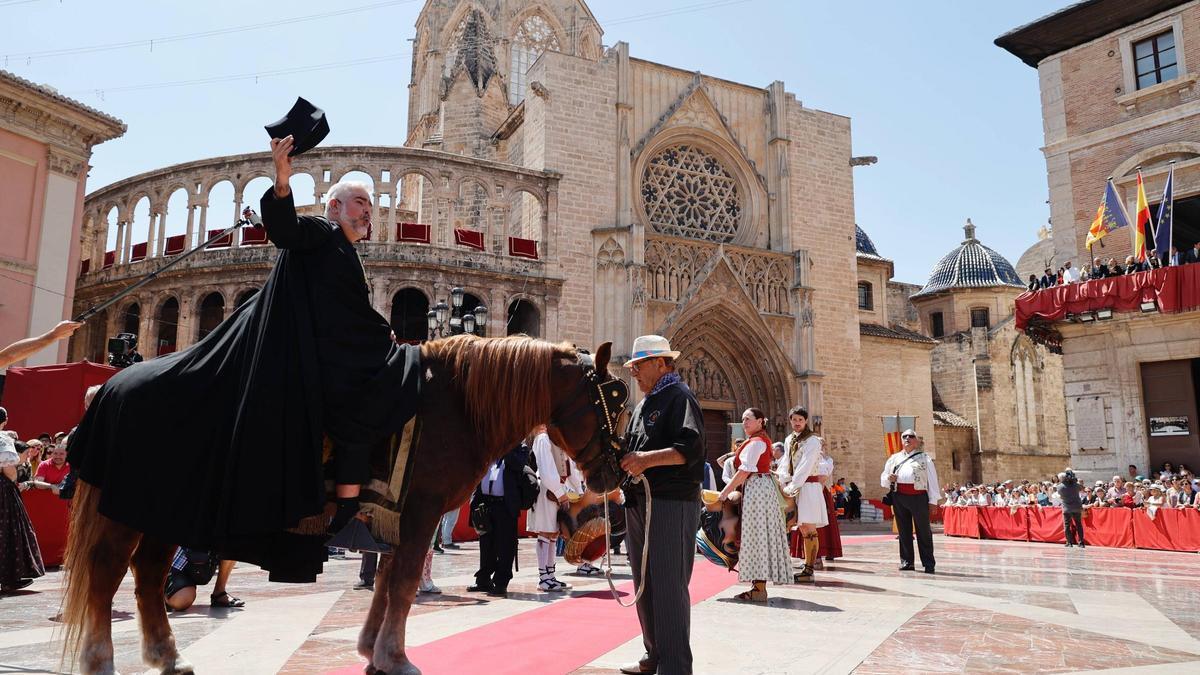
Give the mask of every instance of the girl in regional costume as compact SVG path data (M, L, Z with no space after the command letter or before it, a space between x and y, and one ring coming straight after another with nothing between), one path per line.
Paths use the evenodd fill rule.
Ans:
M793 432L786 441L785 448L789 457L792 472L784 492L796 500L798 525L800 532L801 547L797 553L802 553L805 563L803 569L793 578L798 582L813 582L814 568L818 555L819 543L817 529L828 525L828 510L817 470L822 455L823 439L815 434L808 424L809 416L805 408L798 406L789 411L789 419Z
M817 564L821 566L820 559L824 558L827 562L843 556L840 530L837 520L837 509L832 495L830 491L830 486L833 481L834 461L827 453L822 442L822 450L816 472L820 479L827 512L827 525L818 528L817 534L819 543ZM815 433L820 434L820 428L815 424Z
M739 553L739 581L752 581L752 590L737 594L736 599L765 602L768 598L766 588L767 580L780 585L790 583L791 565L787 547L787 532L781 504L781 496L777 480L770 470L771 456L771 441L764 430L766 419L762 410L751 408L743 414L742 423L749 438L741 444L734 458L736 473L720 494L719 501L726 501L734 490L742 488L741 542Z

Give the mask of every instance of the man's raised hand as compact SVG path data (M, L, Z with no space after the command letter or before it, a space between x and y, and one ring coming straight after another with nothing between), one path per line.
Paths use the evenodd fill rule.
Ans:
M294 138L290 135L282 139L271 139L271 147L272 157L275 168L275 174L274 193L277 198L282 198L290 194L290 177L292 173L292 160L289 154L294 145Z

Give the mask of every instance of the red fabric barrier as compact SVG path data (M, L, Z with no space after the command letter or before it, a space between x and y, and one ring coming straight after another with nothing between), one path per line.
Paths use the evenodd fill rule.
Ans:
M1103 309L1111 309L1121 312L1138 312L1142 302L1155 301L1160 312L1170 313L1200 309L1200 264L1191 264L1061 286L1024 293L1015 300L1015 318L1017 330L1024 331L1030 319L1036 317L1052 322L1063 319L1068 313L1075 314Z
M208 249L227 248L232 245L232 232L222 237L209 244ZM210 238L219 234L224 230L219 229L215 230L209 230L207 236Z
M471 526L469 521L470 513L470 505L469 502L462 506L452 534L453 541L457 542L466 541L474 541L478 539L478 535ZM517 528L519 537L527 537L532 535L526 529L526 525L527 511L524 510L519 513Z
M107 251L104 256L103 263L103 268L107 268L111 267L115 264L116 256L116 251Z
M148 243L146 242L132 245L130 261L135 262L143 260L147 257Z
M1020 541L1028 540L1028 520L1027 509L1019 508L1013 511L1005 507L979 507L978 512L980 538Z
M9 413L8 429L17 431L22 439L33 438L42 433L54 434L59 431L70 431L83 416L83 396L89 386L106 382L117 370L112 367L85 362L27 368L8 368L2 403Z
M869 499L868 502L872 505L881 510L883 519L886 520L893 520L893 515L891 507L885 504L881 500L875 499Z
M1093 508L1085 509L1083 518L1085 543L1090 546L1134 548L1134 536L1132 522L1132 510L1125 508Z
M950 536L957 536L975 538L980 538L978 507L953 507L942 507L944 527L943 533Z
M396 239L400 242L421 243L426 244L430 243L430 226L426 224L400 222L402 223L397 223Z
M1028 508L1028 541L1039 542L1065 544L1066 541L1061 507ZM1087 539L1085 534L1085 544Z
M1132 526L1134 542L1137 548L1174 551L1200 552L1200 513L1193 509L1180 510L1159 508L1154 519L1150 519L1145 510L1140 509L1132 511Z
M67 541L69 503L55 495L50 490L36 489L28 489L21 496L36 535L44 565L48 567L61 565Z

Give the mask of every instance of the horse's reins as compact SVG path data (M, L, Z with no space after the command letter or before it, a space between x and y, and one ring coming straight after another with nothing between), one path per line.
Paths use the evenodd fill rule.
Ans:
M578 357L580 365L584 369L585 377L580 383L580 387L589 395L591 411L596 415L601 431L601 459L608 462L614 473L620 474L620 456L622 452L622 439L614 427L628 399L628 390L624 382L619 380L602 381L596 370L593 359L589 353L580 350ZM645 583L638 585L633 599L629 604L623 603L612 578L611 545L611 525L608 496L604 495L605 551L602 565L605 577L614 599L623 607L632 607L640 598L645 587ZM641 556L641 567L644 575L648 559L649 544L644 540L648 537L651 522L652 510L651 496L648 482L641 476L633 476L626 472L627 482L641 483L645 491L646 507L646 518ZM582 415L589 408L581 407L568 416L554 416L558 424Z

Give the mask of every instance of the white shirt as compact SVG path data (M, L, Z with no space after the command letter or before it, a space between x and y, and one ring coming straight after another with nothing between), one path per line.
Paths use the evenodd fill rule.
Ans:
M792 472L789 483L793 491L797 491L806 483L809 476L816 475L818 464L821 458L822 439L814 434L801 443L799 458Z
M481 493L488 496L504 496L503 472L505 461L500 459L490 465L488 471L481 482Z
M551 492L555 499L559 499L566 493L554 459L552 445L547 434L542 433L535 438L532 449L538 468L538 477L543 489Z
M892 455L888 460L881 475L881 487L891 487L888 478L891 473L895 472L897 476L897 482L919 485L918 474L922 465L926 468L925 485L926 494L930 504L937 504L941 492L933 459L927 455L923 456L925 460L921 465L915 461L903 461L923 450L909 453L902 450Z
M1079 281L1079 273L1077 269L1073 267L1064 269L1063 274L1063 279L1064 283L1074 283Z
M741 447L739 470L753 473L757 473L757 464L764 453L769 451L769 445L759 438L752 438L742 449Z

